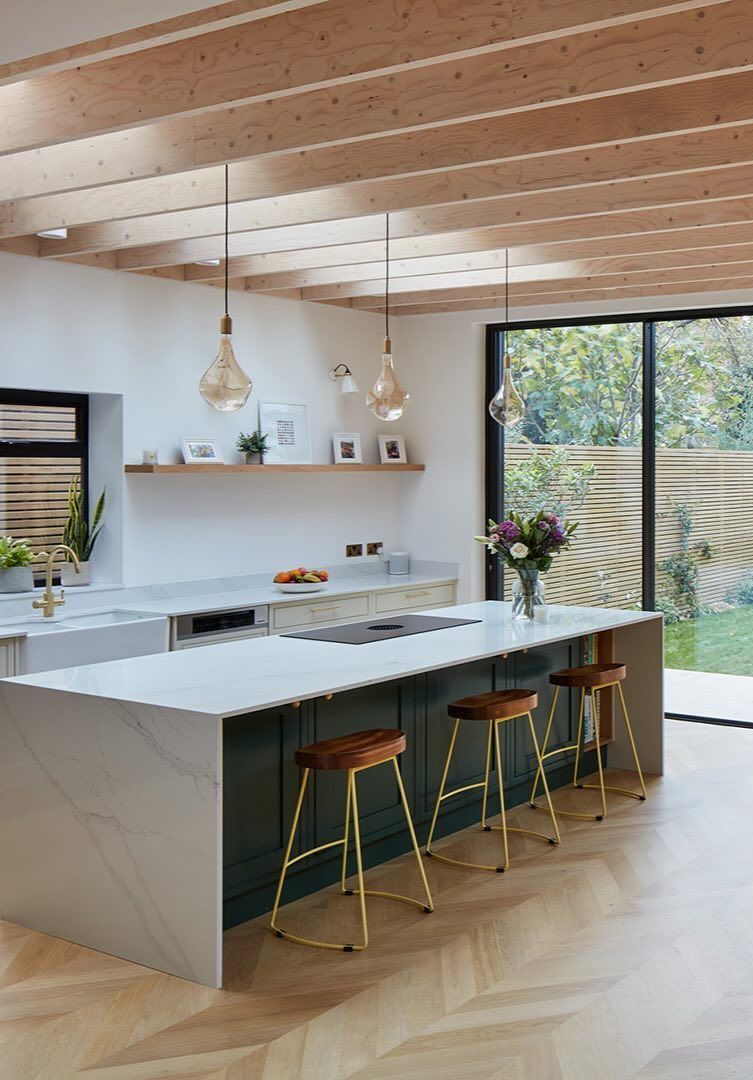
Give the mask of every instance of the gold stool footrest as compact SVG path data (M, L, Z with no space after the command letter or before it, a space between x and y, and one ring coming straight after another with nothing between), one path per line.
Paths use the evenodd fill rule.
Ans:
M509 833L516 833L526 835L546 841L552 845L556 845L560 843L558 839L552 836L538 832L518 827L508 826L506 830ZM503 831L501 826L483 825L483 831ZM543 810L548 813L545 808L538 808Z
M646 801L646 795L642 793L614 786L604 785L604 790L630 797L640 801ZM601 790L599 785L586 783L579 783L576 785L578 789L584 789Z
M415 898L383 891L364 889L364 896L393 900L405 903L416 907L426 913L432 913L434 909L433 905L428 904ZM356 896L360 895L358 889L347 889L341 890L341 895L346 896Z
M603 820L603 814L590 814L582 812L570 811L560 809L554 805L554 812L557 817L569 817L581 820L592 821L599 821ZM548 807L541 806L534 802L529 802L530 809L549 814Z

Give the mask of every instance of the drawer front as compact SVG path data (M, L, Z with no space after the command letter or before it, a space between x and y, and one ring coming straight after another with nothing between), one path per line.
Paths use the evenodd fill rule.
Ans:
M272 625L274 630L291 629L299 629L304 627L331 623L335 624L347 620L368 617L368 595L358 595L330 599L323 597L315 601L309 601L302 603L290 603L274 609L272 613Z
M455 586L451 584L431 586L417 586L403 590L396 590L378 593L376 597L376 612L382 613L411 610L423 607L436 607L453 604L455 600Z

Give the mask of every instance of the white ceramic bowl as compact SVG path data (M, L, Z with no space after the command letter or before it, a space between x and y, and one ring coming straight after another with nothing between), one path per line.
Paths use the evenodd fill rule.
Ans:
M275 583L277 590L284 593L309 593L322 591L325 587L326 583L322 582L317 583L311 582L304 582L302 583Z

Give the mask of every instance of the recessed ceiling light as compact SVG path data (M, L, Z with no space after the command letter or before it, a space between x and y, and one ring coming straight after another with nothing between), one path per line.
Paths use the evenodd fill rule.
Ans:
M219 266L222 261L218 258L212 258L208 259L196 260L196 265L207 266Z
M68 231L67 227L63 227L59 228L56 228L39 231L36 236L43 238L56 239L67 239L68 235Z

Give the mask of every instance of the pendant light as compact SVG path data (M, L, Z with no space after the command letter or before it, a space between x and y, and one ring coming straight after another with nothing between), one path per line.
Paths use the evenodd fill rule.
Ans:
M523 401L513 382L510 357L506 350L504 357L503 379L499 389L489 405L489 413L498 424L505 427L511 427L519 423L524 416L525 408ZM509 324L509 250L505 248L505 326Z
M387 213L385 235L385 333L381 372L372 389L367 393L366 400L367 407L380 419L387 421L393 421L401 418L410 396L399 383L394 373L389 324L389 285L390 251L389 213Z
M232 322L228 312L229 274L228 256L229 252L229 171L226 163L225 168L225 208L224 225L225 255L224 272L225 312L220 321L220 339L219 350L214 361L201 378L199 388L201 395L208 404L218 411L229 412L237 411L245 404L252 389L252 383L235 358L231 340Z

